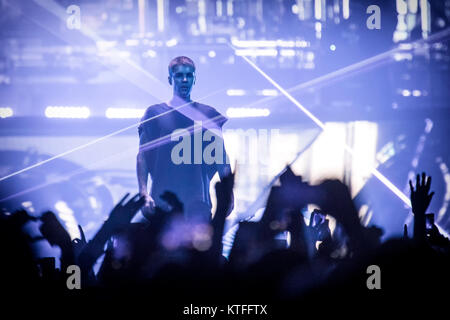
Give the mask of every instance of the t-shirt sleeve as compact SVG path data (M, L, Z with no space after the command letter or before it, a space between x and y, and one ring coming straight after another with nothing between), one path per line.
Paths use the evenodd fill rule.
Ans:
M155 164L156 158L156 153L152 144L159 136L159 131L158 120L154 117L158 114L153 106L147 109L144 115L141 119L140 124L138 127L139 139L139 152L144 155L149 173L153 176L153 169Z
M213 108L212 115L210 118L214 118L215 119L215 123L222 129L223 125L228 121L228 118L223 115L216 110L214 109Z
M158 131L157 122L155 118L156 114L153 107L149 107L146 111L143 117L141 118L140 123L138 127L138 132L140 141L140 145L146 144L147 143L157 138Z
M223 115L214 108L208 105L197 103L197 105L202 113L209 119L213 121L218 127L220 129L222 129L223 125L228 121L228 118Z

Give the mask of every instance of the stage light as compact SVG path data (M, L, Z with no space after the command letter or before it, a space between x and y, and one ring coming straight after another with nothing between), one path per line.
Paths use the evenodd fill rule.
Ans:
M336 49L336 46L333 44L330 45L330 50L333 51L337 50Z
M210 58L214 58L216 56L216 52L214 50L210 50L208 53L208 55Z
M295 47L295 42L290 40L282 40L280 39L276 41L278 47L282 47L289 48Z
M421 96L421 91L419 90L414 90L413 89L412 94L414 97L418 97Z
M227 0L226 6L227 8L227 14L228 16L232 16L234 15L233 0Z
M315 56L314 52L307 52L306 56L306 60L309 61L313 61Z
M414 14L416 14L418 9L418 0L409 0L408 3L409 11Z
M148 50L142 54L143 57L148 58L155 58L157 55L156 51L150 49Z
M407 4L405 0L397 0L396 3L397 13L401 15L406 15L407 13Z
M226 112L226 115L230 118L237 118L256 117L266 117L270 115L270 110L266 108L228 108Z
M128 58L131 56L131 52L123 50L112 50L108 51L102 51L97 53L98 56L102 57L121 58Z
M316 33L320 33L322 30L322 26L321 22L316 22L315 25L315 29Z
M394 145L394 142L391 141L389 142L381 148L381 149L375 156L375 158L378 163L378 165L380 165L384 163L395 155L396 153Z
M437 18L436 24L439 28L443 28L447 25L446 24L445 20L441 18Z
M320 20L322 19L322 1L320 0L315 0L315 19Z
M164 1L162 0L158 0L156 1L157 7L157 30L160 32L164 31L165 24L165 20L164 6Z
M295 42L295 46L298 47L305 48L310 46L310 43L304 40L298 40Z
M126 46L135 46L139 45L139 40L135 39L127 39L125 42Z
M253 62L247 58L243 57L244 60L250 65L276 88L289 100L295 105L302 111L314 122L323 130L325 130L325 126L323 122L319 119L311 112L306 108L296 99L282 87L273 79L269 76ZM409 207L411 207L411 203L408 197L380 172L374 167L370 170L372 174L398 197ZM344 150L354 157L355 154L351 147L344 143ZM237 50L236 49L232 47L233 50Z
M350 15L349 0L343 0L343 17L344 19L348 19Z
M14 116L13 115L13 109L9 107L1 107L0 110L0 118L5 118Z
M114 48L116 46L117 42L118 41L109 41L103 40L100 40L96 41L97 48L102 51Z
M402 43L398 45L399 50L412 50L413 48L413 44L411 43Z
M54 206L57 212L58 212L58 216L63 222L67 231L70 235L71 239L80 238L80 233L79 231L77 222L74 215L74 211L71 209L65 201L57 201Z
M120 129L108 134L95 139L71 149L51 157L47 159L34 164L14 172L2 177L0 177L0 181L3 181L20 174L28 171L57 159L61 158L90 146L126 131L133 129L144 123L165 115L185 106L186 104L180 106L168 111L162 113L156 116L149 118L145 120ZM209 97L213 96L224 90L220 89L209 94L197 100L200 101ZM209 119L212 121L214 121L216 117ZM163 137L165 138L170 137L170 135ZM0 201L4 201L5 199L0 200ZM14 197L16 195L8 197Z
M223 15L223 11L222 0L217 0L216 3L216 14L219 18L220 17Z
M401 92L401 93L404 97L408 97L412 94L411 93L409 90L405 89L404 88Z
M171 39L167 41L166 42L166 46L168 47L172 47L176 46L178 42L176 38L172 38L174 39Z
M108 108L105 113L105 116L110 119L127 119L136 118L140 119L144 115L145 109L133 108Z
M246 93L246 91L241 89L228 89L226 93L227 93L228 96L244 96Z
M393 55L395 61L410 60L412 60L413 56L411 53L395 53L394 56Z
M47 106L45 110L45 116L48 118L88 118L90 115L90 110L88 107L84 106Z
M278 55L278 51L275 49L239 49L237 50L236 51L236 55L239 56L271 56L275 57Z
M26 210L31 213L34 213L35 211L34 206L33 208L33 203L30 201L25 201L20 204L26 209L24 210Z
M289 49L284 49L280 50L280 55L286 57L291 57L295 56L295 50Z
M308 42L301 40L294 41L292 40L284 40L280 39L276 40L240 40L234 37L230 40L234 46L241 48L273 48L277 47L290 48L297 46L298 47L304 47L308 46Z
M420 0L421 18L422 38L427 39L431 29L430 8L429 2L426 0Z
M261 95L266 96L278 96L278 91L274 89L264 89L260 91Z

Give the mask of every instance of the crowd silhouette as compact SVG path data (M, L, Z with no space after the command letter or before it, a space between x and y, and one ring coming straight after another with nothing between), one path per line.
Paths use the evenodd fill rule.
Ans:
M300 302L304 302L306 306L328 306L333 302L345 303L346 308L353 308L351 304L361 300L373 304L397 301L400 297L416 301L436 301L449 287L449 264L450 242L427 217L427 210L434 193L430 191L432 178L419 174L414 184L410 181L412 210L414 215L414 229L409 231L405 225L404 236L381 242L382 228L362 226L347 186L338 180L326 180L316 186L311 186L287 167L278 186L272 187L262 218L257 222L241 221L229 257L222 256L222 241L227 213L232 201L234 174L229 175L216 184L217 207L209 223L187 220L183 214L183 205L173 193L167 191L161 198L169 205L164 209L157 207L147 222L131 223L132 219L144 204L144 197L126 195L114 208L107 219L92 239L86 240L80 225L81 238L73 240L53 212L45 212L38 219L22 210L11 213L3 211L0 216L0 242L2 259L0 276L3 290L11 298L18 297L24 306L33 301L48 306L59 304L93 305L99 308L113 310L116 302L124 306L124 300L147 309L173 305L173 309L163 309L181 319L182 314L178 306L200 303L268 304L274 314L276 302L284 304L283 310L298 310ZM33 248L34 239L30 238L24 230L24 225L31 220L41 220L40 232L50 245L60 247L60 268L55 269L55 258L37 258ZM79 267L81 276L80 289L68 289L67 268L74 265ZM381 271L381 284L379 289L369 289L367 267L375 264ZM313 212L307 225L301 212L310 202L320 207ZM331 233L327 215L336 219L336 229ZM277 235L289 231L289 241L280 240ZM104 255L99 271L94 273L94 265Z

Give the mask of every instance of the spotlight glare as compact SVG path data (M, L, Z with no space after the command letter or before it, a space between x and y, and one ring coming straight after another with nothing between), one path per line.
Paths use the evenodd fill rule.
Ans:
M13 109L9 107L1 107L0 110L0 118L5 118L14 116L13 115Z
M256 117L266 117L270 115L270 110L266 108L228 108L226 112L227 116L230 118L237 118Z
M139 44L139 40L137 39L127 39L125 42L126 46L138 46Z
M264 89L260 91L261 95L266 96L278 96L278 91L274 89Z
M228 96L244 96L246 93L246 91L241 89L228 89L226 93L227 93Z
M98 50L103 51L109 50L113 48L117 45L117 41L98 40L97 40L96 43L96 47L97 45Z
M136 118L140 119L144 115L145 109L133 108L108 108L105 113L105 116L110 119L127 119Z
M255 56L253 57L260 56L270 56L274 57L278 55L278 51L275 49L240 49L236 50L236 55L239 56Z
M90 110L88 107L84 106L47 106L45 110L45 116L48 118L82 118L84 119L89 117L90 115Z
M186 105L186 103L172 110L168 111L162 113L158 115L147 119L141 122L136 123L108 134L95 139L71 149L29 166L14 172L0 178L0 182L10 178L50 162L56 159L58 159L82 149L95 144L101 141L103 141L109 138L136 127L142 124L162 116L180 108ZM211 96L216 94L223 90L218 90L200 99L204 99ZM170 141L170 135L155 140L162 140L168 137ZM208 121L213 121L217 118L219 118L219 116L212 118ZM10 196L7 198L14 197L15 196ZM1 202L6 199L0 200L0 201ZM150 142L146 144L152 144ZM154 140L151 142L156 142Z
M173 38L167 41L166 42L166 46L168 47L172 47L176 46L178 42L176 38Z
M314 122L323 130L325 130L325 126L323 122L319 119L306 108L288 92L269 76L253 62L246 57L241 57L249 64L259 73L265 78L285 96L289 100L295 105L302 111ZM375 168L372 167L370 170L373 175L389 189L398 197L409 207L411 207L411 203L408 197L389 180L380 172ZM345 144L344 147L347 152L352 156L355 155L353 151L349 146ZM237 50L236 49L231 46L232 50Z
M157 55L156 51L150 49L148 50L142 54L144 56L142 57L148 58L146 57L151 58L155 58Z
M280 50L280 55L286 57L294 57L296 53L295 50L291 49L284 49Z

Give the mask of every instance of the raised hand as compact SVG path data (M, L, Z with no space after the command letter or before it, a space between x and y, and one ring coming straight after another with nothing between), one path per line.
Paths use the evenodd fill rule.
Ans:
M61 250L61 264L62 268L75 263L75 259L74 252L70 236L69 234L61 224L53 212L47 211L42 215L40 219L43 222L39 228L42 234L52 246L55 245L59 246Z
M310 186L305 182L303 180L302 176L298 176L291 170L290 166L287 166L284 173L280 177L280 182L281 186L279 194L275 191L276 198L282 202L282 206L289 209L294 210L299 210L305 206L312 199L308 199L308 190ZM277 202L277 200L274 201Z
M146 193L141 193L141 196L144 197L145 201L143 207L142 205L141 211L145 218L150 219L155 209L155 202L153 198L149 195Z
M91 273L91 268L104 251L105 244L115 232L119 232L124 228L128 226L137 212L145 203L145 197L138 194L134 196L124 204L130 193L127 193L112 210L107 220L96 234L93 239L86 244L80 253L78 259L80 266L84 272L81 273L87 275Z
M346 228L352 228L360 226L359 218L348 188L346 185L338 180L326 180L318 187L325 193L325 200L320 203L320 206L323 211L331 215Z
M107 226L113 231L117 231L124 227L128 225L137 212L144 204L146 200L145 197L141 196L137 194L131 198L128 202L124 204L125 200L128 198L129 194L128 192L113 209L111 212L109 217L105 224Z
M76 238L72 240L72 245L77 256L80 253L87 243L87 241L83 230L81 226L82 225L78 225L78 228L80 232L80 238Z
M410 179L409 183L411 192L411 201L412 209L414 216L414 239L421 242L425 240L426 234L426 223L425 214L428 207L435 192L430 193L431 177L427 178L425 173L422 173L421 177L417 173L416 180L416 184L415 188L414 188Z
M302 177L300 176L296 176L295 174L290 167L288 165L283 173L280 177L280 181L281 185L282 185L289 188L294 187L299 184L304 183Z
M68 233L58 220L53 212L47 211L42 215L40 219L43 222L39 228L42 234L52 246L56 245L62 248L65 247L70 246L71 242L70 236Z
M340 223L349 237L349 243L354 253L358 254L366 252L371 248L378 245L377 237L378 232L364 228L361 224L357 211L350 194L348 187L343 183L337 180L327 180L318 186L319 191L322 193L318 202L321 209L326 213L334 217L338 223Z
M309 226L305 226L305 238L309 246L309 254L311 255L315 250L317 241L330 241L331 237L331 231L329 227L329 221L326 216L322 211L318 209L314 209L314 210L311 214L310 219Z
M233 191L235 174L231 172L230 174L221 178L221 181L217 182L215 186L217 201L217 209L224 210L227 214L232 210L234 199Z
M182 204L176 195L176 194L170 191L166 191L159 197L163 200L171 207L171 212L174 213L182 213L183 211L183 202Z
M415 215L419 214L420 215L424 215L429 205L434 194L434 192L430 193L431 181L431 177L427 177L424 171L421 176L417 173L416 180L416 186L415 190L410 179L409 183L411 192L411 200L412 210Z
M290 219L286 212L300 212L303 207L309 202L310 186L302 180L302 176L296 176L288 165L279 179L281 186L273 186L270 191L267 201L266 208L262 217L259 223L260 227L264 230L264 237L267 239L271 238L274 234L286 230L286 222L290 220ZM276 228L272 227L276 224Z
M212 245L210 251L216 259L221 257L222 249L222 240L226 216L230 213L233 207L234 197L233 192L235 173L231 173L227 175L222 177L221 176L221 181L217 182L215 186L217 201L217 206L215 214L211 224L213 228L213 234Z
M295 251L299 253L306 258L311 257L315 246L316 241L312 239L311 235L308 231L308 228L305 224L301 211L290 210L286 213L287 219L287 225L286 230L290 232L291 236L291 241L290 248Z

